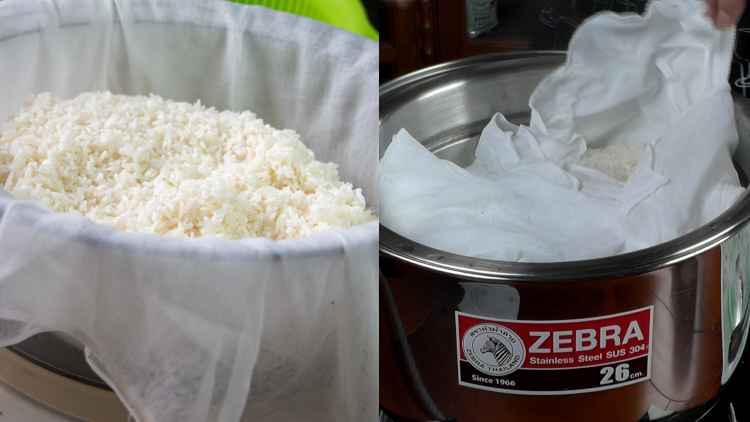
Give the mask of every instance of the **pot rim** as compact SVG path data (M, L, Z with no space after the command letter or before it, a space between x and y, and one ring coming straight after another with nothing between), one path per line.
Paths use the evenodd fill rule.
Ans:
M542 282L630 276L654 271L697 256L719 245L742 229L750 220L750 189L746 189L734 205L710 222L678 238L643 249L610 257L549 263L525 263L474 258L438 250L405 238L380 224L380 253L396 259L430 270L472 280ZM380 86L381 122L395 96L402 92L407 87L465 68L480 65L493 65L500 61L508 62L541 57L558 57L566 53L559 51L530 51L510 53L493 53L444 63L429 67L407 74Z

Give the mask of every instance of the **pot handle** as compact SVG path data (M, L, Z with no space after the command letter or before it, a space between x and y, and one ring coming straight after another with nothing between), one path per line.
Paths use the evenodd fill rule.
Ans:
M409 344L406 335L403 325L398 313L398 309L392 291L384 274L380 270L379 277L381 291L384 297L389 318L394 332L401 356L406 365L407 375L411 380L418 399L431 419L423 422L458 422L455 418L445 416L438 407L424 384Z

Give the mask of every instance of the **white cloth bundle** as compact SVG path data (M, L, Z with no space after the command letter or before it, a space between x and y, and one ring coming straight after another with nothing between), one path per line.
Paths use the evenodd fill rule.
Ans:
M140 422L238 421L244 413L244 420L271 422L308 420L349 422L377 418L377 222L288 241L256 239L229 241L214 239L178 240L114 231L78 216L55 214L0 192L0 346L12 345L42 331L61 331L85 344L88 359L98 373L110 383ZM377 43L304 18L224 1L174 0L6 0L0 3L0 122L8 119L32 93L49 92L67 99L83 91L106 90L121 94L154 94L181 101L197 101L221 109L252 110L272 126L296 130L321 160L339 163L342 178L362 188L373 208L377 151L369 138L377 128Z
M513 125L498 113L482 131L474 161L466 170L437 158L404 131L398 132L381 160L380 189L381 218L385 226L410 239L434 248L468 256L508 261L547 262L577 260L610 256L648 247L678 237L710 221L734 203L742 191L731 157L738 141L732 99L727 81L733 45L733 32L716 30L706 16L704 0L652 0L644 16L601 13L584 22L573 35L566 63L543 80L530 98L531 120L529 127ZM625 182L592 167L592 156L607 157L607 152L624 152L638 150L637 164ZM624 156L622 163L600 163L599 169L624 170L630 157Z

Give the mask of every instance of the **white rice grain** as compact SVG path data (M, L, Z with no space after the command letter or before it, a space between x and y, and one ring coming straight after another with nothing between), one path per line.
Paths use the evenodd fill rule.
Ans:
M121 230L182 237L217 236L232 239L263 237L274 239L297 238L331 228L344 228L374 220L374 215L367 208L361 190L339 180L336 164L319 162L294 131L274 129L250 112L221 112L195 104L169 101L156 96L124 96L99 92L82 94L70 100L63 100L48 94L36 95L0 132L0 184L17 198L36 200L53 211L79 213L97 222L111 225Z

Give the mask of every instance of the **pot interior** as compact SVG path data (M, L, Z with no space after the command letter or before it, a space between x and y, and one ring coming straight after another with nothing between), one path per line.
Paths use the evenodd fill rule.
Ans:
M444 69L439 66L414 73L385 86L385 101L381 98L381 122L379 130L380 152L381 157L395 134L403 128L410 132L414 137L437 156L466 168L473 160L477 143L482 130L496 112L502 112L511 123L528 125L530 117L528 100L541 79L564 63L565 54L561 52L538 52L539 53L487 55L474 60L466 60L446 65ZM735 100L740 146L735 154L735 165L740 174L743 186L747 186L746 174L750 173L750 100L737 96Z

